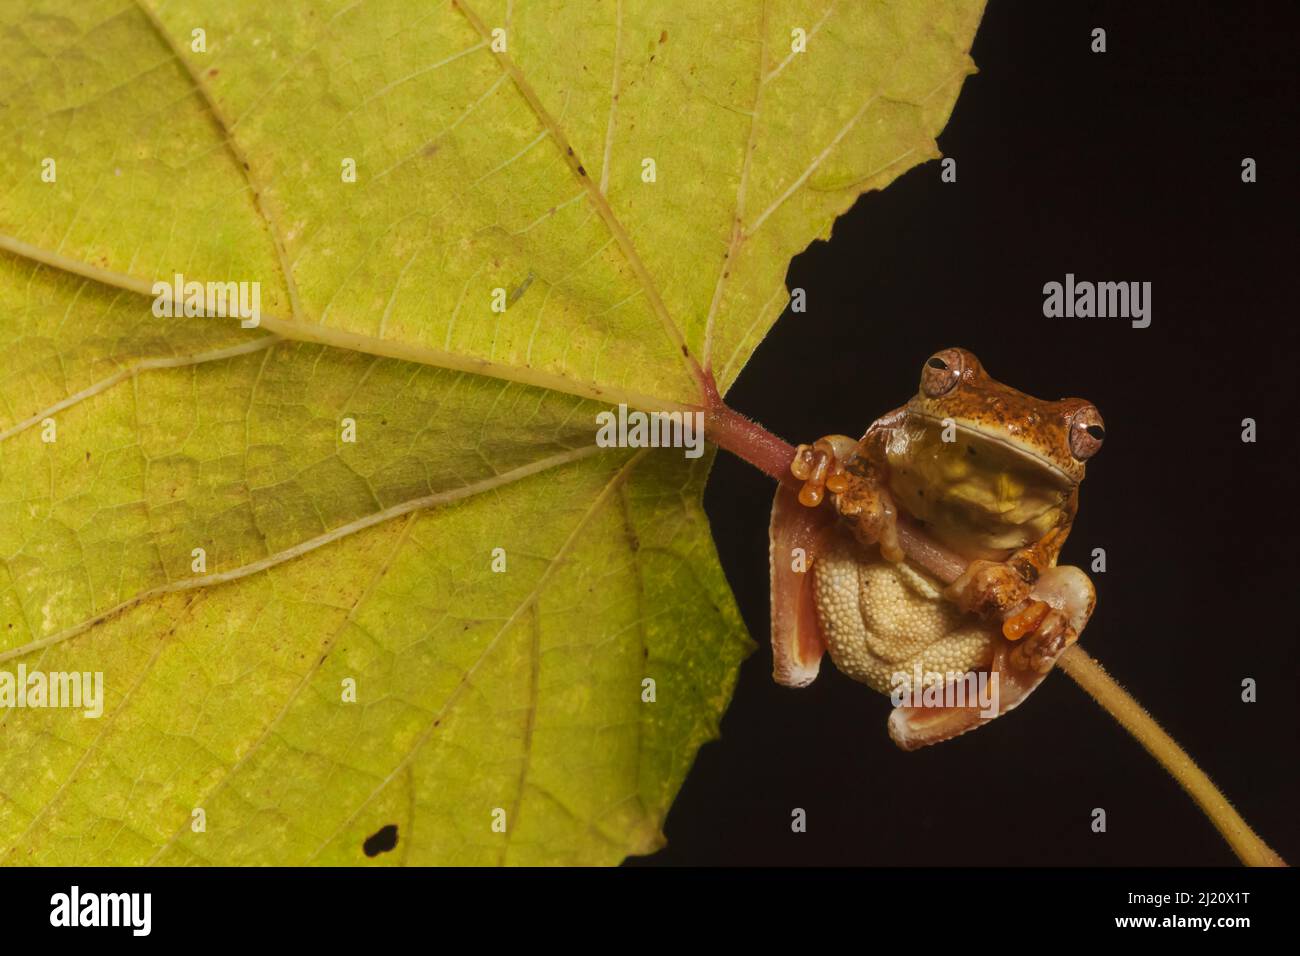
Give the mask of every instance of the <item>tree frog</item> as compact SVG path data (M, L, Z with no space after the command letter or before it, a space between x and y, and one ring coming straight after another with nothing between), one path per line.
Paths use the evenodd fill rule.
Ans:
M1096 604L1092 584L1080 569L1056 564L1074 518L1086 462L1098 452L1106 435L1101 417L1092 403L1075 397L1046 402L993 380L971 352L952 347L933 354L922 366L918 391L907 404L874 422L859 441L835 434L798 447L790 471L802 485L797 492L783 483L774 500L770 530L774 678L796 688L812 683L825 653L845 675L895 697L889 734L905 750L935 743L976 728L1016 706L1039 684L1065 649L1077 640ZM911 533L911 540L926 540L953 570L943 579L905 556L899 535ZM967 674L981 675L995 689L995 705L957 693L976 686Z

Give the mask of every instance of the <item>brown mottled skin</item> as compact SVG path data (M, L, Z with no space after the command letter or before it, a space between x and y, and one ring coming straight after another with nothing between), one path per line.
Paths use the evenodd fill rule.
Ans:
M822 500L824 488L832 493L834 505L862 545L877 545L885 559L896 562L904 558L895 534L898 510L906 512L930 534L970 560L969 570L944 592L957 606L986 620L1003 622L1007 639L1029 638L1017 645L1012 661L1017 667L1045 670L1065 646L1077 639L1060 614L1028 599L1035 580L1055 564L1073 523L1086 461L1100 446L1104 431L1099 414L1087 400L1073 398L1051 401L1034 398L992 379L973 354L963 349L945 349L923 364L919 392L905 405L876 420L852 447L842 436L831 436L798 449L791 473L806 482L798 500L811 508Z
M941 396L931 397L921 390L904 406L897 411L931 418L936 421L951 417L959 427L964 425L1027 450L1047 464L1059 469L1077 485L1085 476L1086 464L1071 453L1069 438L1069 423L1076 412L1092 404L1082 398L1069 398L1053 401L1033 397L992 379L973 354L963 349L944 350L961 354L963 367L955 387Z

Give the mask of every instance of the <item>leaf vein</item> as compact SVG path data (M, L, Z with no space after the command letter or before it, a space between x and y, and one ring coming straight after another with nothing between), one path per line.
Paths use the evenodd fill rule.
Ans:
M399 516L449 503L489 491L549 469L596 454L604 450L593 444L545 458L463 487L419 497L362 517L289 548L236 568L173 582L141 593L54 635L36 640L0 653L0 663L74 638L100 623L148 600L171 593L227 583L279 565L345 537Z
M289 300L291 315L295 321L301 321L302 316L296 283L289 262L281 228L269 205L264 201L265 189L254 174L247 155L233 134L231 125L226 119L200 74L182 53L158 16L143 0L133 0L137 7L161 41L189 77L236 164L247 181L254 204L266 224L268 235L276 252Z
M468 668L435 717L430 721L425 730L389 774L319 846L305 862L310 865L336 837L355 821L361 813L420 752L459 700L477 670L491 654L503 637L525 613L531 609L573 548L592 519L602 511L646 453L644 449L631 457L610 479L578 521L569 535L550 560L534 588L517 607Z
M550 115L521 71L506 52L492 54L509 75L518 91L543 125L563 155L567 165L587 192L598 213L617 241L631 269L645 289L652 309L659 318L671 343L682 358L703 396L705 377L702 369L692 354L625 228L615 215L598 185L586 171L571 144L554 118ZM490 39L490 34L483 22L464 0L451 0L485 41Z

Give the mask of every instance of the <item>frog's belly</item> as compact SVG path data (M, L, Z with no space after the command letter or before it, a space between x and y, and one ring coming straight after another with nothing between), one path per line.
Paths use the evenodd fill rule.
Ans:
M943 597L937 583L903 563L895 564L883 560L875 549L867 550L845 537L836 537L831 545L813 561L814 594L819 622L832 660L840 671L886 694L899 682L892 677L902 672L909 683L917 666L923 672L962 673L987 669L992 656L997 629L959 611Z

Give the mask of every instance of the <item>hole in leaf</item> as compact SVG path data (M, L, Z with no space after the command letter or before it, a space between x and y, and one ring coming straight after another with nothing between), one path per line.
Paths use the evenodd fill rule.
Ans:
M390 851L396 846L398 839L398 827L394 824L390 824L383 827L364 841L363 850L367 857L374 857L382 853Z

